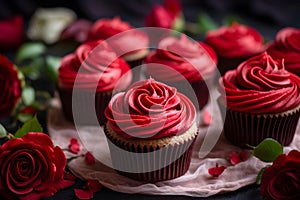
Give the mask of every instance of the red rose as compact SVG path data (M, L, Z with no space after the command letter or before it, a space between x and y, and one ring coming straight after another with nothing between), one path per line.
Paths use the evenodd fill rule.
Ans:
M18 73L16 68L5 56L1 55L0 56L0 90L2 95L0 95L0 118L6 117L10 115L12 112L21 95L21 81L19 77L18 78Z
M8 199L13 199L17 197L22 200L26 200L39 199L43 197L50 197L60 189L63 185L64 171L66 164L66 159L64 153L59 147L55 147L47 134L31 132L20 138L12 139L3 144L0 148L0 196L4 197Z
M163 6L159 5L155 5L152 9L150 13L146 16L145 21L145 26L152 27L158 27L167 28L169 29L174 27L176 20L180 15L182 11L181 5L179 1L167 0L165 0L165 2Z
M16 16L3 20L0 21L0 50L9 50L16 49L23 41L23 18L20 16Z
M299 151L293 150L287 155L281 154L273 163L273 165L266 169L262 177L260 189L260 192L263 197L267 197L267 199L282 200L296 200L300 199L300 153Z

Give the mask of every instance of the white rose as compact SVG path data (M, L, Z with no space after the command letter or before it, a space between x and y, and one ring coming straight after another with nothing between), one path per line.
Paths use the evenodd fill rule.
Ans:
M59 7L55 8L40 8L36 10L29 23L29 25L27 35L31 40L41 40L48 44L52 44L56 42L59 38L62 31L72 22L77 18L75 12L67 8L64 8Z

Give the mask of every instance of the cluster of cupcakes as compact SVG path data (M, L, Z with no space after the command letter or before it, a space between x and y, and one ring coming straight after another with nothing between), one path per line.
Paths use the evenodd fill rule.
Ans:
M121 174L139 180L154 182L172 179L182 175L188 170L191 159L193 145L197 137L198 130L197 115L209 102L209 91L217 84L220 92L219 105L221 109L227 109L223 128L225 136L236 146L255 145L267 137L271 137L288 146L293 140L300 113L300 79L297 75L300 71L295 55L299 54L300 44L295 46L293 37L300 32L295 29L287 29L280 31L274 42L266 45L262 37L255 29L237 23L208 32L204 41L195 41L182 34L176 35L166 35L160 39L155 49L149 48L150 36L145 32L117 18L112 19L101 19L95 22L91 28L87 42L82 44L72 53L63 57L59 71L59 80L57 86L65 116L70 121L84 125L95 124L90 121L89 113L96 113L97 123L104 126L104 130L110 147L113 165L126 169L135 168L137 172L118 170ZM221 76L218 83L214 80L219 69ZM90 103L86 98L93 99L92 107L82 106ZM74 107L79 114L74 121ZM151 158L152 152L163 151ZM136 158L136 153L144 155Z

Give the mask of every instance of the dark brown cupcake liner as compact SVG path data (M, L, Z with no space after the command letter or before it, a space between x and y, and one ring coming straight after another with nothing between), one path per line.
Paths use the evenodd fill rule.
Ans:
M62 107L63 112L66 119L74 124L74 119L73 114L76 114L76 124L81 125L104 125L106 121L104 114L105 109L107 106L112 96L112 92L103 92L94 94L94 93L88 91L76 90L76 95L73 96L73 90L57 87ZM93 98L95 99L95 107L90 106ZM72 103L76 108L76 112L73 113ZM97 118L95 121L95 111Z
M226 110L226 114L223 129L225 136L232 144L242 147L246 147L246 144L253 146L256 146L262 141L266 138L272 138L276 140L283 145L286 146L290 145L293 140L297 126L300 114L300 107L293 110L278 114L269 114L261 115L249 114L237 111L232 110L228 108ZM219 101L220 109L224 109L224 105Z
M116 138L109 133L105 124L105 133L108 139L108 143L110 150L113 165L116 170L120 174L135 180L146 182L153 182L151 183L173 179L181 176L186 173L189 168L191 160L192 152L193 148L197 135L187 141L173 145L167 145L163 151L160 151L162 147L156 146L142 146L127 142L122 141ZM143 153L143 156L135 156L132 154L128 154L125 152ZM123 170L119 169L137 169L138 173L130 172ZM149 152L155 152L154 156L149 154Z

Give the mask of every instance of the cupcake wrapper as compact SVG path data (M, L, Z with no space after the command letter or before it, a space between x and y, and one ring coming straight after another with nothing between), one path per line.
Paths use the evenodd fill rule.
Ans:
M72 100L73 96L72 98L73 91L68 89L64 89L57 87L59 88L57 88L62 105L62 109L65 117L68 121L74 123L73 113L72 108L72 104L74 103L77 110L76 109L76 113L78 116L76 118L76 123L78 123L78 125L103 125L106 121L106 119L104 115L105 108L106 108L111 98L112 94L111 92L96 93L95 95L91 92L84 92L80 91L75 95L76 99L75 98L73 103ZM93 94L95 97L95 108L94 108L90 106L85 106L86 104L91 102L91 98L93 98ZM96 111L97 121L93 120L93 116Z
M266 138L272 138L276 140L284 146L288 146L293 140L298 122L300 114L300 107L293 112L282 114L276 114L260 115L248 114L236 111L229 109L226 110L226 115L223 129L226 137L232 144L242 147L247 147L244 145L248 144L252 146L256 146L262 141ZM219 103L220 108L224 106Z
M107 129L105 127L105 132L107 137L111 155L113 166L117 166L118 169L137 169L138 173L127 172L125 171L117 170L118 173L125 176L136 180L150 182L155 182L173 179L182 175L188 170L191 161L192 151L196 138L196 136L190 140L182 143L182 144L171 145L167 146L165 151L159 151L153 155L147 154L147 153L159 150L161 148L157 146L138 146L118 140L108 133ZM130 152L140 153L144 153L143 156L139 156L139 157L124 153L124 150ZM152 171L151 169L157 169ZM167 165L166 163L171 163ZM161 168L160 166L165 166Z

